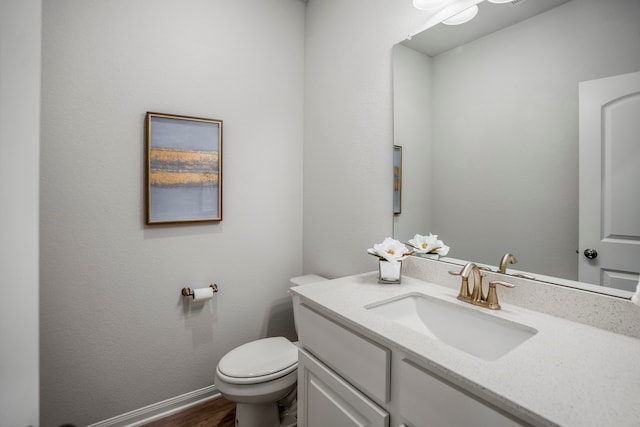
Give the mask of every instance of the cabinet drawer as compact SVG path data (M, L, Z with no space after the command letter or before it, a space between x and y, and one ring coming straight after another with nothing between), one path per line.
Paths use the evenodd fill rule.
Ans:
M364 392L382 402L388 402L389 398L390 351L386 348L350 331L303 305L300 304L297 321L299 338L303 348L309 351L342 376Z
M303 350L299 350L298 379L298 408L299 412L298 421L298 427L324 427L329 426L352 427L389 427L389 414L368 399L361 393L314 358Z
M470 427L484 426L499 427L507 427L526 426L526 423L517 421L470 395L462 391L458 387L443 380L407 359L402 359L394 368L394 384L393 399L397 401L399 411L412 425L421 426L447 426Z

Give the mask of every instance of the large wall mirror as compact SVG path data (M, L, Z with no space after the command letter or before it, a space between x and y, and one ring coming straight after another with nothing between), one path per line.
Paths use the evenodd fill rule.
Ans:
M587 281L578 274L581 262L596 264L602 259L586 260L579 234L580 195L589 194L589 189L580 188L579 135L579 84L640 71L640 0L527 0L510 4L481 3L477 21L454 27L440 24L394 47L394 144L403 147L402 213L394 215L394 238L406 242L416 234L436 233L451 248L450 257L497 266L503 253L510 252L518 258L517 270L572 281ZM588 280L606 293L628 296L638 282L639 256L635 258L635 269L613 271L623 279ZM491 16L493 10L514 11L533 3L548 3L546 11L537 10L504 28L487 30L481 19ZM635 184L631 185L629 227L640 235L640 172L631 172ZM626 160L629 170L640 170L640 138L636 130ZM628 242L640 249L640 239L629 237ZM475 27L480 27L480 35L474 35Z

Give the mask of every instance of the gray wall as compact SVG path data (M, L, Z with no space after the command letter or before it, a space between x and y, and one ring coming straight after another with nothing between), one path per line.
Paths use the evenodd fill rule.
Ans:
M434 227L452 248L450 255L496 265L506 251L516 254L520 262L516 268L577 280L578 213L578 82L640 70L640 3L636 0L574 0L553 10L433 58L433 79L434 169Z
M375 269L375 260L364 251L392 233L392 84L391 48L426 18L408 2L312 0L306 6L297 0L209 1L64 1L45 4L43 23L42 254L41 268L42 414L43 426L72 422L84 425L212 384L215 363L232 347L260 336L291 331L287 278L305 271L333 277ZM147 110L224 119L224 221L218 225L144 227L143 222L143 116ZM198 309L185 306L178 292L186 284L204 285L217 280L221 291L214 301Z
M307 6L305 50L305 123L304 180L304 270L317 272L332 277L377 269L376 259L366 254L366 249L392 235L393 220L392 207L392 153L393 133L392 92L392 46L406 37L425 17L415 10L410 1L384 0L310 0Z
M18 426L37 425L39 412L38 307L38 210L39 166L40 64L41 6L39 0L1 0L0 5L0 196L0 286L3 304L0 310L0 426Z
M297 0L187 0L91 1L63 0L43 3L41 222L41 413L42 427L68 423L86 425L213 384L215 365L224 354L237 345L266 335L293 334L287 279L302 273L302 184L304 3ZM217 224L144 226L144 117L146 110L220 119L224 121L224 220ZM187 303L180 293L182 286L203 287L215 281L221 290L213 300L201 305Z
M402 180L402 213L394 216L393 236L404 243L417 234L425 235L434 230L432 226L432 214L433 204L432 187L433 173L431 108L432 102L431 73L431 58L402 45L396 45L393 50L393 91L394 143L403 147L402 175L407 178Z

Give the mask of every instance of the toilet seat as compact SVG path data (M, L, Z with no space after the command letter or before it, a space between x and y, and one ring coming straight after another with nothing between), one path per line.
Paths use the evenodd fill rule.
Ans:
M234 349L225 355L220 361L216 370L220 379L233 384L253 384L271 381L289 374L297 369L297 347L284 337L272 337L249 342Z

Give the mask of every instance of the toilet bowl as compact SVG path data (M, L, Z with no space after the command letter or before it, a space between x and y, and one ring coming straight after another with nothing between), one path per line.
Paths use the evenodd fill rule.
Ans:
M297 361L298 349L296 345L284 337L271 337L250 342L235 348L222 357L216 368L214 383L217 389L226 399L236 403L236 427L294 427L296 423L295 410L296 406ZM297 286L327 279L316 275L306 275L291 279L292 286ZM294 306L294 325L296 318L296 310Z

